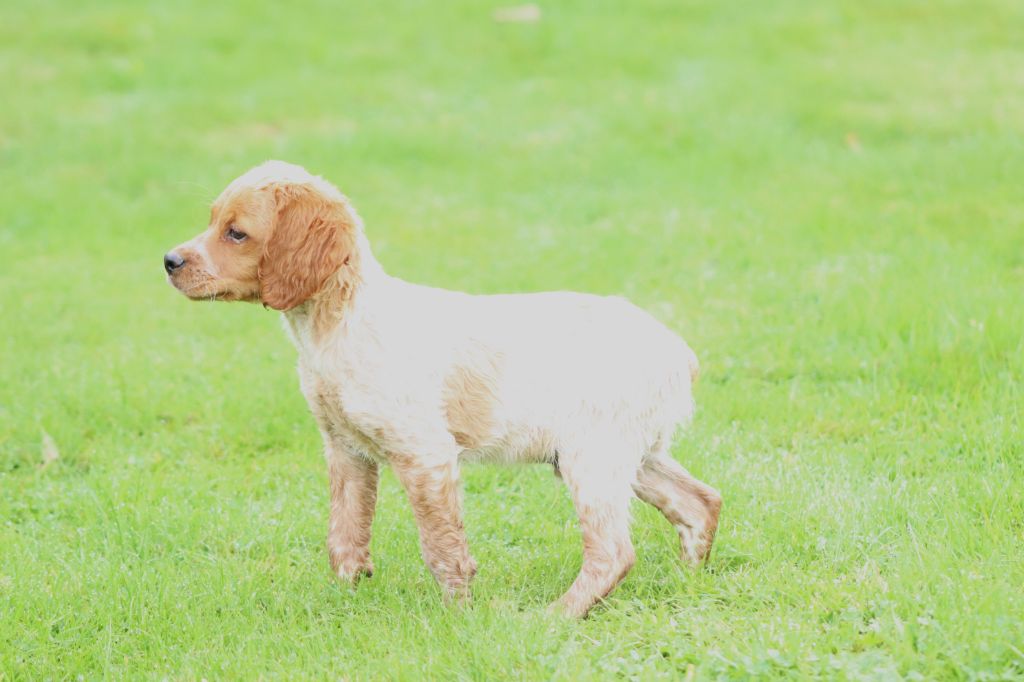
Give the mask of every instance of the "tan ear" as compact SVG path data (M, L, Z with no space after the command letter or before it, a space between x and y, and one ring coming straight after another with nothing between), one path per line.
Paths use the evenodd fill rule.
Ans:
M321 289L330 277L342 267L351 252L353 240L352 218L342 200L328 196L312 185L283 184L274 188L277 209L276 224L263 252L259 267L259 275L261 299L266 306L283 311L293 308L307 300Z

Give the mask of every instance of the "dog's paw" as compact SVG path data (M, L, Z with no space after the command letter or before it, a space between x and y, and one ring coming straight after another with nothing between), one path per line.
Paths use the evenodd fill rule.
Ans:
M339 550L332 550L330 554L331 567L338 580L344 583L355 585L364 578L373 577L373 565L368 556L357 556L350 552Z
M679 532L681 544L680 558L684 564L694 569L699 569L705 565L710 554L714 538L714 527L703 526L699 527L680 527Z
M372 577L373 573L373 568L372 563L368 563L354 568L339 567L336 571L336 575L339 580L344 583L355 585L362 579Z
M549 604L545 611L550 615L573 620L582 619L587 615L590 608L564 595L563 597Z

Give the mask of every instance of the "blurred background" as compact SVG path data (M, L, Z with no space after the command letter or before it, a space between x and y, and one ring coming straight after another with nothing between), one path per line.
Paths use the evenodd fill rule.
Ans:
M0 677L269 675L379 677L769 676L930 678L1023 676L1024 458L1020 437L1024 259L1020 186L1024 173L1024 4L1008 1L565 2L508 6L475 2L14 2L0 8L0 671ZM317 434L297 389L294 354L274 313L257 306L191 304L165 284L160 257L205 226L210 203L230 179L269 157L298 163L338 184L363 215L374 251L390 273L417 282L480 293L568 289L626 295L685 336L702 360L698 422L675 456L725 495L724 521L709 570L695 576L678 567L670 527L638 507L635 535L641 562L602 612L581 625L549 621L541 608L572 580L580 556L568 498L547 470L479 467L467 471L467 528L481 569L474 606L461 615L445 611L419 558L410 512L390 473L383 481L374 545L377 576L354 594L331 583L323 543L328 495Z

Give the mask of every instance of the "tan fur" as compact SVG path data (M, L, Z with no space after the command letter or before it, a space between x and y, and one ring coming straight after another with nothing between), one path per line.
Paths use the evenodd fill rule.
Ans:
M469 584L478 569L476 563L470 556L464 530L457 468L449 465L426 467L417 463L415 458L391 457L392 467L407 492L419 530L423 558L432 574L441 586L446 599L462 599L468 597Z
M378 463L368 458L354 453L345 440L360 432L352 430L343 414L336 409L337 401L333 399L326 387L313 375L300 369L303 389L312 413L321 431L328 468L331 498L327 545L332 570L341 579L354 582L364 576L372 576L373 570L369 549L372 523L376 503L378 479ZM369 441L363 437L363 444Z
M596 602L604 598L619 584L635 563L636 556L626 528L605 517L601 509L584 507L578 509L583 540L583 564L577 577L567 592L553 605L553 609L571 617L583 617Z
M444 389L444 408L449 431L459 445L465 448L479 448L485 446L493 436L495 427L494 411L496 407L495 403L494 376L498 373L497 362L486 362L487 367L460 365L455 367L445 380Z
M255 301L259 299L258 264L261 258L264 244L274 227L272 219L273 199L249 188L223 194L212 206L208 228L198 236L175 249L186 260L187 266L173 275L172 282L189 297L195 299L209 299ZM235 224L249 235L249 239L241 244L232 243L227 236L228 229Z
M260 294L262 302L269 307L283 311L290 310L319 292L329 278L338 271L352 250L352 220L342 203L324 196L311 186L305 185L279 184L273 188L277 209L276 225L262 255L259 266Z
M357 285L358 266L355 256L350 256L348 264L353 275L342 280L336 279L330 279L317 295L313 313L313 333L314 339L319 340L325 337L341 320Z
M354 252L354 217L346 199L329 185L316 179L307 183L278 181L257 185L229 186L212 206L209 226L202 234L175 249L186 260L187 266L172 276L172 282L190 298L203 299L258 301L271 308L287 311L319 294L324 294L326 304L319 307L316 324L322 334L337 322L341 302L349 296L358 270L357 256ZM234 243L227 235L232 226L248 236L242 243ZM347 268L350 278L334 277Z
M363 576L372 576L373 570L369 548L377 494L378 466L375 462L362 458L336 453L329 457L329 469L331 500L327 545L332 569L340 578L354 581Z
M694 566L705 560L709 554L717 529L722 500L718 492L695 478L680 465L668 456L650 457L638 473L634 490L639 498L656 507L677 530L681 541L681 558Z

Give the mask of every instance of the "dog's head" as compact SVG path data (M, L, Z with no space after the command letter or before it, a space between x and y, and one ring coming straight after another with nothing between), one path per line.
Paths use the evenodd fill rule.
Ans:
M298 166L277 161L269 161L249 171L229 184L213 204L208 228L189 241L176 247L164 256L164 266L171 284L193 300L236 300L260 302L277 310L290 310L316 294L351 258L355 243L356 219L344 196L329 183Z

